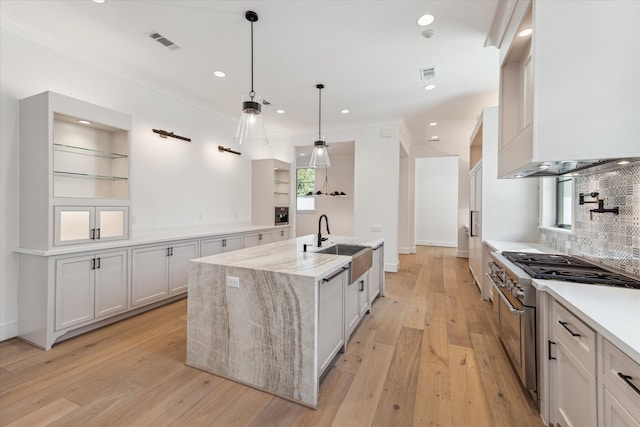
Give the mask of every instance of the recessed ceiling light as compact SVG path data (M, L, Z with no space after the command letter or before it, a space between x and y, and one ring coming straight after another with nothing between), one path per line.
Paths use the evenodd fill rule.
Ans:
M300 153L300 156L304 156L307 154L304 153Z
M101 4L106 2L104 1L106 0L92 0L93 2Z
M532 28L523 28L518 34L519 37L527 37L531 35L532 33Z
M437 136L431 136L432 141L433 140L438 139L440 138Z
M423 87L424 90L431 90L435 89L436 85L432 84L428 84Z
M277 108L276 113L280 114L284 114L285 112L286 111L282 109L278 109Z
M426 14L417 19L417 24L420 26L427 26L434 22L435 18L434 16L429 14Z
M347 109L343 109L339 111L343 114L347 114L351 111Z
M433 122L429 123L429 126L436 126L439 124L436 122Z
M79 122L79 123L88 125L91 124L92 124L92 122L87 120L81 120L83 119L77 121Z
M218 70L213 72L213 75L220 78L226 77L226 73Z
M631 162L627 160L622 160L617 162L618 165L623 165L628 164Z

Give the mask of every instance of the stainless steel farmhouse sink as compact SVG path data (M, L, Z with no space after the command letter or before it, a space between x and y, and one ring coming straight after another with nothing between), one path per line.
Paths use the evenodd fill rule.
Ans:
M351 265L351 269L350 273L351 277L350 282L358 278L372 267L372 248L358 245L340 244L335 244L335 245L316 251L318 253L349 256L352 258Z

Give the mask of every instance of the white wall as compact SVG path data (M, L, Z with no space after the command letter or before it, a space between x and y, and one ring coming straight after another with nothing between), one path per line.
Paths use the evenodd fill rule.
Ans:
M19 99L49 90L129 114L133 117L131 168L133 234L160 229L194 226L202 224L250 223L251 158L272 156L271 150L277 151L279 156L290 161L292 147L277 145L267 148L240 148L242 156L218 152L217 145L231 146L238 118L227 118L196 105L179 101L179 95L174 97L81 62L4 30L0 35L0 156L0 232L0 340L15 336L17 331L17 257L13 252L18 243L18 107ZM188 143L174 139L160 139L151 128L161 128L192 138L192 142Z
M331 155L331 149L329 148L331 167L327 168L330 191L342 191L346 193L347 197L320 196L315 198L316 210L312 212L295 212L296 236L302 236L310 234L317 234L318 228L318 219L321 214L326 214L329 220L331 234L347 236L354 235L354 155L343 155L337 156ZM316 169L316 190L321 190L324 184L325 174L325 169ZM325 230L323 225L322 234Z
M458 159L456 155L450 157L428 158L416 159L415 170L415 229L416 235L415 244L422 245L457 247L458 176Z

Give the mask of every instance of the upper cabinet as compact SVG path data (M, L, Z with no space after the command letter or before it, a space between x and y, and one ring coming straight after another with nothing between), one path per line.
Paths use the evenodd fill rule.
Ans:
M58 245L128 238L130 198L130 144L131 116L51 92L45 92L20 101L20 247L46 250Z
M640 156L640 42L640 2L614 2L534 1L501 2L488 42L500 48L499 177L554 175L615 159L632 158ZM531 28L530 34L522 31Z
M286 162L274 159L261 159L252 161L252 225L265 225L269 226L278 225L284 225L288 224L288 210L276 209L277 208L288 208L290 204L290 164ZM286 221L282 220L276 223L275 219L276 215L287 215Z

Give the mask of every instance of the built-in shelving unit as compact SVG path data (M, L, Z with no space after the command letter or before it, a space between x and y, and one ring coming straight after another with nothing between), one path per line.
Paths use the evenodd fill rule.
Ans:
M290 205L290 164L286 162L275 159L261 159L252 161L252 224L257 225L275 225L276 208L288 208Z
M45 92L20 101L20 247L45 250L57 246L128 238L130 198L130 142L131 116L52 92Z

